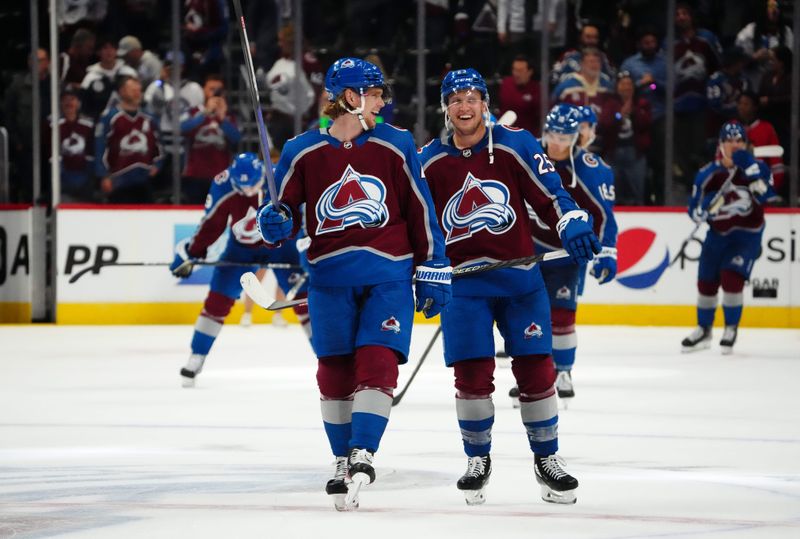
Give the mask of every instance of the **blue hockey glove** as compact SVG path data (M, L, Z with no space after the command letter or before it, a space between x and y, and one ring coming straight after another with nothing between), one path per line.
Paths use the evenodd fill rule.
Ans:
M759 165L754 156L747 151L741 149L735 151L732 156L732 159L735 165L740 168L751 181L759 178L761 173Z
M599 284L605 284L613 280L617 272L617 249L612 247L606 247L604 246L595 258L590 272L594 277L598 279Z
M708 218L708 212L701 207L696 207L690 205L687 212L692 221L696 223L700 223L705 222Z
M426 262L416 268L415 280L416 312L423 312L426 318L431 318L440 313L449 302L452 296L451 286L452 268L449 264L449 260L445 258Z
M564 247L574 262L578 264L584 264L592 260L594 254L600 252L601 246L588 221L589 218L586 212L579 210L573 210L562 216L556 227Z
M190 242L190 238L186 238L178 243L175 250L175 257L169 268L174 276L182 278L186 278L190 276L193 270L194 260L188 253L187 249Z
M307 255L308 253L308 249L311 243L311 239L306 236L296 240L296 246L299 256L299 263L303 270L307 275L310 273L310 266Z
M277 209L269 202L259 208L257 214L257 223L262 237L267 243L276 244L290 236L293 226L293 222L290 209L285 204L281 204L280 209Z

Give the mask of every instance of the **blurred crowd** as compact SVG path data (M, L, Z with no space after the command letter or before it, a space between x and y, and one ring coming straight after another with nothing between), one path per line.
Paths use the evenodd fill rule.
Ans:
M667 47L672 47L675 59L673 200L683 201L700 166L714 158L717 133L723 122L737 118L745 127L756 151L772 168L777 191L786 197L783 163L788 160L792 54L791 3L764 0L677 2L674 43L666 43L666 1L620 0L605 2L550 0L545 14L543 0L426 0L425 125L427 136L439 136L443 123L438 92L441 76L451 68L475 66L490 83L491 106L496 117L510 110L516 112L516 125L541 136L540 98L544 92L550 105L561 102L590 106L597 118L592 149L615 169L618 205L663 205ZM169 3L155 0L60 0L59 4L58 115L63 202L152 203L202 204L213 178L226 167L235 152L255 147L255 131L240 69L243 62L235 26L225 0L182 0L180 55L171 54ZM273 150L277 153L294 132L294 114L299 109L303 115L302 128L325 124L323 80L328 63L342 55L363 56L382 68L391 84L394 100L382 112L383 120L414 130L419 101L416 95L416 2L411 0L324 0L304 3L301 69L296 68L293 53L295 34L291 0L242 0ZM30 71L3 72L1 125L9 131L12 201L32 200L32 83ZM37 51L42 133L42 186L49 187L50 127L50 61L46 48ZM179 148L180 199L174 199L171 161L174 147ZM548 32L548 77L540 71L542 31ZM174 121L172 99L177 93L179 118ZM176 90L170 80L177 69L181 87Z

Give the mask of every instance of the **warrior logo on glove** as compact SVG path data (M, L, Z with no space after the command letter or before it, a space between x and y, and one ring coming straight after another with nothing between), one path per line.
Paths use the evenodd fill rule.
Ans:
M377 177L358 173L352 166L348 165L339 181L328 187L321 196L316 205L316 216L318 221L317 234L323 234L341 230L357 224L363 228L383 227L389 219L389 212L385 203L386 195L386 187Z
M508 203L510 196L508 189L504 184L498 181L486 180L480 180L468 173L461 190L457 191L449 200L445 206L442 217L443 227L446 233L446 243L450 244L470 237L475 233L484 229L493 234L501 234L513 226L517 215Z

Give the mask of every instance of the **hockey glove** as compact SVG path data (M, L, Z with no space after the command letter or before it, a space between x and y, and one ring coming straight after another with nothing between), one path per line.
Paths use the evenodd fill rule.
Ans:
M305 236L296 240L296 247L298 252L299 258L299 263L303 270L307 275L310 273L310 266L307 255L311 242L311 238Z
M732 159L735 165L740 168L751 181L760 178L760 168L754 156L746 150L741 149L735 151L732 156Z
M282 203L280 209L276 209L270 201L259 208L257 214L257 220L259 231L262 237L267 243L276 244L289 237L293 227L293 223L290 208Z
M169 268L174 276L182 278L186 278L190 276L193 270L194 260L188 253L187 249L191 239L187 238L182 240L176 245L175 257Z
M449 302L452 296L451 286L452 270L448 259L444 258L425 262L416 268L415 280L416 312L423 312L426 318L431 318L439 314Z
M601 246L588 221L589 217L586 212L579 210L572 210L564 215L558 222L556 227L564 247L574 262L578 264L584 264L592 260L594 254L600 252Z
M612 247L606 247L604 246L595 258L590 272L594 277L598 279L599 284L605 284L613 280L617 272L617 249Z

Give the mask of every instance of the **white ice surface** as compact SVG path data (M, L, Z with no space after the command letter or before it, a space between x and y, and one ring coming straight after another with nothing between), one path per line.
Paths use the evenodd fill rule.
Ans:
M800 538L800 331L742 329L733 356L721 356L716 341L711 350L688 355L677 353L687 328L581 327L574 379L577 396L560 416L560 452L581 484L576 506L557 506L541 501L523 428L506 394L513 382L508 360L498 360L492 478L485 506L467 507L454 483L466 466L455 416L451 372L443 366L439 341L401 404L395 408L376 460L377 482L363 490L358 513L336 513L323 490L333 462L321 424L313 358L298 326L282 329L261 325L246 329L232 324L225 327L194 389L181 389L178 371L187 358L191 326L113 327L4 326L0 336L0 537L129 538L401 538L629 538L664 537L737 538ZM410 364L401 368L401 388L434 331L434 325L415 327Z

